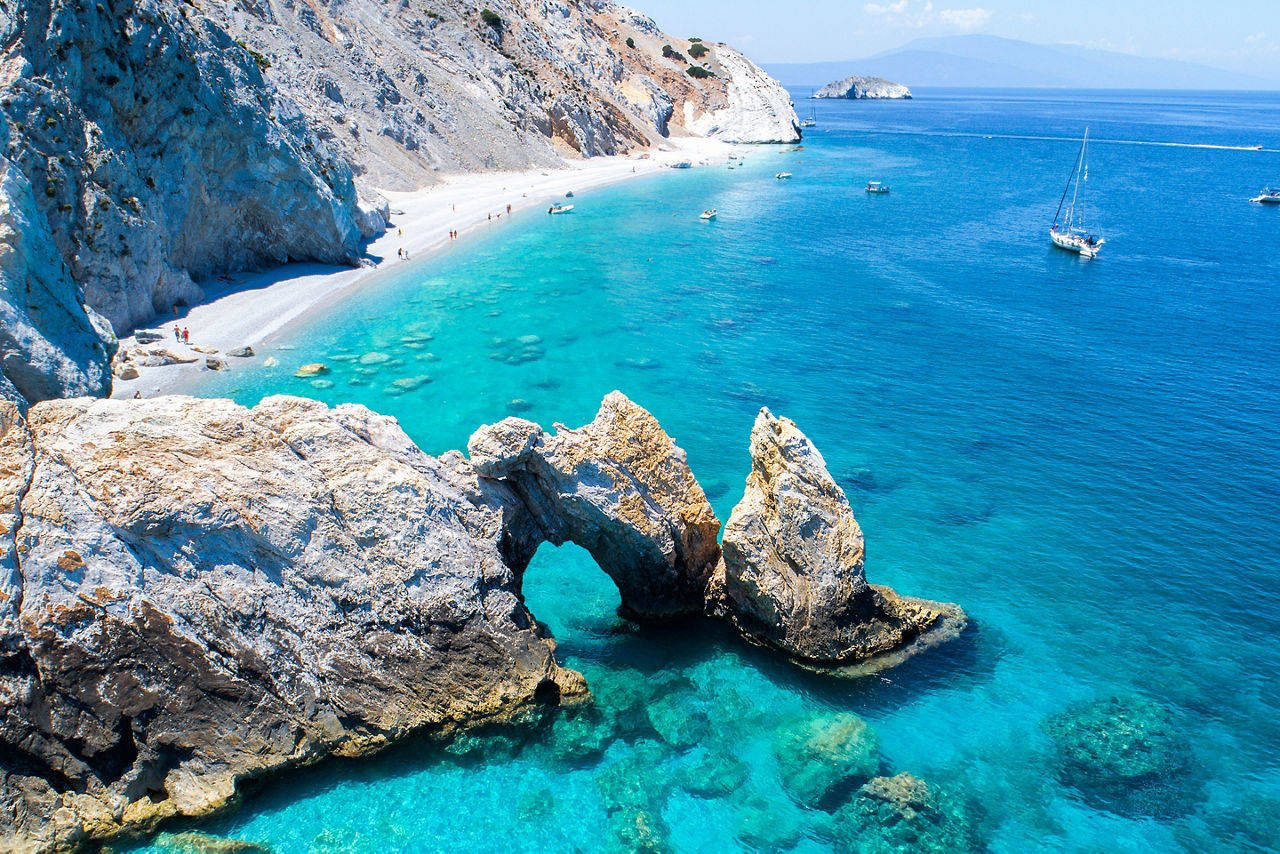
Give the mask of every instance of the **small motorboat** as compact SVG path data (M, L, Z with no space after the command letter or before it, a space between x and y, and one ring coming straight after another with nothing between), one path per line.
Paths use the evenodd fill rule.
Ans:
M864 191L871 194L886 194L890 193L891 188L879 181L869 181Z
M1268 187L1263 189L1259 195L1249 200L1256 203L1267 203L1280 204L1280 190L1274 189Z
M560 214L567 213L573 210L574 205L570 204L566 205L562 204L552 204L548 209L548 214Z
M715 209L707 209L702 212L699 217L701 220L708 221L714 220L718 216L718 211Z
M792 173L788 172L780 172L775 175L775 179L781 180L788 179L792 177Z

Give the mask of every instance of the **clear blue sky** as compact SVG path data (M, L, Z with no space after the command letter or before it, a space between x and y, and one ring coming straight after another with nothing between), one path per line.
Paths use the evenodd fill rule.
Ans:
M767 0L621 0L653 18L668 33L728 42L759 62L799 62L860 58L893 48L917 37L980 33L1040 43L1067 42L1143 56L1185 60L1280 80L1280 0L1066 0L1060 3L1035 0L796 0L790 3Z

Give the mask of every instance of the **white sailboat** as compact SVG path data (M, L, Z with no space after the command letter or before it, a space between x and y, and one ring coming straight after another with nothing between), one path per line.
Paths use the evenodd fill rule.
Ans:
M816 127L816 107L813 103L813 93L811 90L810 102L811 100L811 107L810 116L801 121L800 126L804 128Z
M1088 232L1084 224L1084 202L1080 192L1080 183L1087 181L1088 173L1086 158L1088 131L1086 127L1079 156L1065 189L1050 232L1051 241L1056 246L1089 258L1095 257L1104 240ZM1063 209L1070 191L1072 200L1066 208L1066 217L1062 217Z

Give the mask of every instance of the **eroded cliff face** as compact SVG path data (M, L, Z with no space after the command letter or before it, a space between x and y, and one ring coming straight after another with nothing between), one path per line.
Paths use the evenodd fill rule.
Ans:
M0 105L7 119L6 156L27 176L59 253L73 280L83 289L85 304L106 317L121 334L181 301L199 301L202 292L193 281L226 270L251 268L295 258L354 264L362 240L350 169L312 134L300 110L263 79L256 60L193 6L176 0L23 1L1 9Z
M433 172L550 166L561 156L616 154L648 146L671 134L715 135L732 141L759 142L798 139L788 96L775 81L732 49L708 43L703 59L690 55L691 42L664 34L645 16L608 2L488 0L475 5L439 0L354 0L325 4L269 0L252 3L225 0L208 8L211 17L271 63L265 76L300 105L315 127L373 185L409 190L433 179ZM686 72L693 65L707 68L711 76L697 80Z
M548 434L532 423L511 418L476 431L469 461L454 451L435 459L419 451L393 420L359 407L272 396L250 410L228 401L175 397L124 401L80 399L37 404L24 419L13 404L0 400L0 849L50 850L147 830L166 817L200 815L225 805L241 785L266 773L336 755L367 754L413 732L440 733L590 699L582 676L557 665L553 646L522 603L521 575L540 543L574 541L589 549L620 589L625 612L638 619L704 612L738 624L747 635L809 662L824 660L812 639L837 638L838 664L855 657L846 640L859 625L837 599L867 588L860 570L861 536L816 467L796 464L796 435L765 452L753 437L753 456L776 483L807 479L768 509L756 535L735 534L735 521L779 489L752 489L731 518L721 564L717 521L682 452L648 412L615 391L588 426ZM890 661L921 648L913 640L929 628L918 615L957 608L919 601L905 618L892 591L881 591L862 619L862 655ZM730 592L749 574L761 580L753 604ZM782 603L760 621L762 596Z
M27 403L67 396L106 394L110 388L110 361L117 347L107 321L82 305L82 295L70 276L51 239L26 178L9 160L0 156L0 397L25 407Z

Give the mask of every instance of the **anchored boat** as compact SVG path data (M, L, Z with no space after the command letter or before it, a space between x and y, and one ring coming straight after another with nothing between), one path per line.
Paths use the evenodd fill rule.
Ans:
M560 204L552 204L548 209L548 214L560 214L567 213L573 210L574 205L570 204L566 205Z
M1080 184L1087 181L1088 171L1086 158L1088 131L1086 127L1080 153L1066 186L1050 232L1051 241L1056 246L1088 258L1095 257L1104 240L1088 232L1084 224L1084 201L1080 191ZM1071 202L1067 206L1067 193L1071 193ZM1066 217L1062 217L1064 205L1066 205Z
M719 212L715 209L707 209L702 212L699 217L702 220L707 221L714 220Z
M890 193L891 189L888 185L884 185L879 181L869 181L865 189L866 192L872 194L886 194Z

